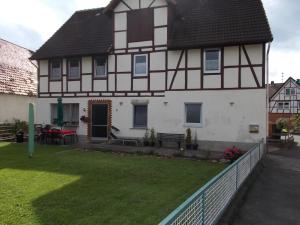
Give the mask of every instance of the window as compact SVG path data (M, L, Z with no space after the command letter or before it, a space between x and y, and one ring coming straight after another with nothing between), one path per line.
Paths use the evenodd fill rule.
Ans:
M220 65L221 51L218 49L207 49L209 50L205 50L204 55L204 72L207 73L220 73Z
M64 123L67 125L72 126L78 126L79 122L79 104L63 104L63 115ZM54 124L56 123L57 115L57 104L51 104L51 123Z
M289 96L297 94L296 93L295 88L285 88L285 95Z
M201 125L201 118L202 104L196 103L186 103L185 106L185 122L186 124L190 124Z
M300 109L300 101L298 101L297 104L298 109Z
M69 77L70 80L75 79L79 79L80 77L80 60L78 59L70 59L68 64L69 68L68 66L69 72L68 70L69 74L68 73Z
M127 21L128 27L127 34L128 42L134 42L149 41L153 40L154 32L154 10L151 8L147 9L132 10L127 13Z
M148 74L148 55L135 55L134 58L134 76L147 76Z
M288 102L279 102L278 105L278 109L281 110L290 109L290 103Z
M133 124L134 128L147 128L147 122L148 106L146 105L134 105L134 122Z
M107 73L107 63L106 56L98 56L100 57L95 57L94 60L94 74L95 78L97 78L106 77Z
M61 71L62 73L61 67L62 69L61 64L61 60L52 60L50 63L50 80L60 80L61 78L61 74L62 76Z

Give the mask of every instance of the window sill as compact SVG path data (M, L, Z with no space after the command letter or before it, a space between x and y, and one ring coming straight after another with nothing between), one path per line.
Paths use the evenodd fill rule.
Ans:
M129 129L133 130L147 130L149 128L145 127L134 127Z
M82 79L78 78L68 78L67 81L80 81Z
M133 79L144 79L148 78L148 75L135 75L134 74Z
M185 123L184 126L184 127L189 128L203 128L203 125L201 124Z
M109 77L107 75L103 76L105 75L101 76L94 76L94 80L105 80Z
M50 77L49 81L52 82L58 82L63 80L60 78L55 79L53 78L51 79Z

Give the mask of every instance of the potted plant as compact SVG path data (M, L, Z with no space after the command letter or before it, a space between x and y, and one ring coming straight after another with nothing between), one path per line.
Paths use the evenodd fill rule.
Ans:
M89 123L89 117L83 116L81 116L80 120L84 123Z
M195 134L193 142L193 147L192 145L193 149L194 150L198 150L198 145L199 147L198 142L197 135L197 131L195 131Z
M191 130L189 127L186 131L186 136L185 140L186 148L187 150L191 150L192 146L192 141Z
M149 143L151 147L154 147L156 143L156 137L154 128L153 127L150 131L150 138Z
M149 146L149 130L147 129L144 136L143 142L144 146Z

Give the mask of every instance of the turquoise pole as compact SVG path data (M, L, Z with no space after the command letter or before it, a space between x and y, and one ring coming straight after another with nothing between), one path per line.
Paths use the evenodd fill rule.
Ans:
M33 156L34 148L34 135L35 137L34 130L34 106L31 102L29 105L29 132L28 147L28 151L29 157L32 157Z

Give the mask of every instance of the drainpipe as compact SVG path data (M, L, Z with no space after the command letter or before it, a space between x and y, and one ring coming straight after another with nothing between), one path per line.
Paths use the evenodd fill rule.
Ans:
M269 93L269 55L271 47L271 42L270 42L268 43L267 44L267 52L265 53L266 55L266 66L265 64L266 68L265 73L267 86L266 91L267 91L266 95L267 97L266 101L267 103L267 109L266 118L267 124L266 128L267 130L266 134L267 132L267 138L269 135L269 96L270 98ZM268 148L266 150L268 153ZM266 143L267 145L267 142Z

